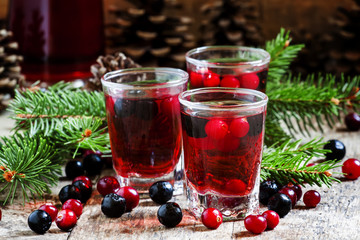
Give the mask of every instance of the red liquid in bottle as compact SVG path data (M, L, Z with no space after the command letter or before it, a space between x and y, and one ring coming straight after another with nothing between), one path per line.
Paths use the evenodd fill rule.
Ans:
M179 106L177 96L169 96L161 98L151 99L116 99L106 95L107 113L114 168L119 176L126 178L133 177L154 178L163 176L173 171L178 163L181 152L181 128Z
M71 80L81 78L91 77L90 66L96 62L97 57L103 53L104 47L103 24L103 9L102 0L12 0L10 6L9 23L15 39L19 44L20 54L24 55L24 61L22 67L22 71L25 75L27 80L32 81L41 80L52 83L62 80Z

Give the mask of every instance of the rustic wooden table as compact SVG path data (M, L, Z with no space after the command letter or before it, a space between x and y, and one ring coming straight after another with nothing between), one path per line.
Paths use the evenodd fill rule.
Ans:
M237 239L241 238L248 239L360 239L359 227L360 221L360 180L349 181L337 175L343 182L335 183L332 188L307 187L303 192L310 189L314 189L320 192L322 199L317 208L309 209L304 206L303 202L299 201L297 205L288 215L281 219L278 227L274 230L265 232L259 235L250 234L245 228L243 221L227 222L223 224L216 230L209 230L187 213L184 196L176 197L176 201L184 208L184 219L177 228L168 229L161 225L156 218L157 206L151 201L142 198L139 207L117 219L108 219L100 211L101 196L95 191L85 207L76 227L69 233L60 231L54 223L49 231L43 235L39 235L31 231L27 225L27 216L45 202L43 201L27 203L23 206L20 198L16 200L14 204L2 207L3 216L0 222L0 239L37 239L41 240L50 239L147 239ZM346 159L351 157L360 158L360 132L349 132L339 123L335 129L329 129L323 134L325 140L334 139L339 139L346 145L347 149ZM0 117L0 136L9 135L14 123L8 118L10 113L2 113ZM59 185L53 189L53 194L47 195L45 201L59 204L57 194L62 187L71 181L61 181ZM311 137L322 135L321 133L313 132ZM102 174L115 174L112 170ZM303 139L310 140L310 136Z

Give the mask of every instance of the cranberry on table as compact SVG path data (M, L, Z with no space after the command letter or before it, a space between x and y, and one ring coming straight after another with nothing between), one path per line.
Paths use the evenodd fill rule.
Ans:
M232 121L229 128L230 133L234 136L240 138L246 136L249 131L250 127L248 122L247 122L246 118L239 118L232 120Z
M250 215L246 217L244 221L245 228L249 231L255 234L259 234L263 232L264 232L267 227L267 222L265 217L260 215Z
M344 144L341 141L334 139L328 141L328 143L324 145L324 149L330 150L331 151L325 154L326 158L326 160L334 160L339 161L343 159L346 153L346 148Z
M77 160L72 160L74 161L68 161L65 168L66 177L70 179L74 179L76 177L80 176L84 174L84 168L82 162Z
M125 198L126 204L126 212L130 212L133 209L138 206L139 202L139 195L137 191L133 188L129 186L124 186L126 187L122 187L117 190L116 193L124 198Z
M81 201L76 199L68 199L62 206L62 208L63 210L68 209L73 211L76 215L78 218L82 214L83 208Z
M228 127L227 123L221 120L217 119L213 119L208 122L207 123L205 126L205 131L208 136L213 139L220 140L218 139L222 139L227 135L228 131Z
M53 222L54 220L55 222L56 217L58 213L58 209L51 203L46 203L42 205L39 208L39 210L43 210L49 214Z
M114 193L120 188L120 185L117 179L118 178L116 178L112 176L105 176L101 178L100 178L97 184L97 189L102 196L106 196L107 194Z
M125 213L126 207L126 199L121 196L114 193L109 193L111 194L106 195L102 201L101 206L101 210L107 217L116 218L120 217Z
M302 190L301 186L297 184L295 185L291 183L290 183L286 185L288 186L287 187L295 191L295 192L297 196L297 201L299 201L301 199L302 195Z
M297 201L297 195L293 189L288 187L283 187L283 188L279 190L279 194L280 193L287 195L291 200L292 204L292 207L293 209Z
M77 217L75 213L72 210L68 209L64 209L59 212L56 218L56 224L58 227L60 229L64 231L69 231L76 225L77 221Z
M79 188L73 185L66 185L60 190L59 194L59 198L62 203L63 203L69 199L81 199L81 194Z
M357 113L353 112L348 114L347 114L345 118L345 123L347 127L350 131L356 131L360 129L360 117Z
M182 211L180 207L177 203L173 202L168 202L160 206L157 212L157 217L160 223L169 228L175 227L177 225L181 222L183 216Z
M349 158L351 159L348 159L344 162L342 167L342 171L347 179L354 180L360 177L360 162L359 160L354 158Z
M271 230L275 228L278 224L280 219L279 215L274 211L270 210L266 210L262 215L266 219L267 223L267 229Z
M151 199L155 202L159 204L163 204L167 202L172 198L174 189L173 190L173 186L168 182L164 181L157 181L159 182L155 182L150 188L149 191L149 195Z
M75 178L74 179L72 183L75 183L77 181L82 181L90 187L92 188L92 182L89 177L85 176L79 176Z
M280 217L281 218L282 218L287 215L290 211L292 207L292 202L290 198L286 195L278 192L269 199L268 204L268 209L277 212Z
M229 75L225 75L222 79L220 83L220 86L223 87L238 88L240 87L240 83L238 79L234 76Z
M35 210L29 215L28 220L28 225L32 231L33 231L39 234L43 234L47 231L48 231L51 225L52 221L51 217L48 213L43 210Z
M87 201L91 196L92 192L92 188L89 186L84 182L79 180L80 181L77 181L72 184L80 190L80 199L79 199L82 203L86 203Z
M223 221L223 217L221 212L218 210L214 208L208 208L204 210L201 216L202 223L208 228L211 229L216 229L221 225Z
M310 190L306 192L303 197L303 201L306 206L309 207L313 208L316 207L321 200L321 196L320 195L317 191L313 190Z
M0 222L2 219L2 210L0 208Z

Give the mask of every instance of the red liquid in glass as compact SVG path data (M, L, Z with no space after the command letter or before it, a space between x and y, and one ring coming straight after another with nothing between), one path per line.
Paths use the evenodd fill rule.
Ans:
M19 44L20 54L24 55L24 61L22 67L22 71L30 81L42 80L48 82L56 82L60 80L71 80L81 78L85 78L91 76L90 69L90 65L95 63L98 56L103 54L104 47L103 26L103 11L102 0L12 0L10 6L9 20L10 28L14 34L14 38Z
M182 111L183 130L183 140L185 152L185 170L188 183L200 194L204 194L212 193L221 196L231 196L235 197L249 195L254 188L255 183L261 161L263 132L262 128L263 120L263 114L256 115L247 117L250 127L249 132L243 137L234 137L229 131L224 138L216 140L212 139L206 134L204 130L207 123L212 118L199 118L188 115ZM220 118L229 126L234 118Z
M113 164L117 174L125 178L133 177L152 178L163 176L173 171L178 163L181 152L181 128L179 108L179 104L177 96L170 96L154 99L126 99L121 100L106 96L108 122L113 159ZM117 112L115 108L122 109Z
M257 90L263 92L265 92L268 68L264 66L257 71L251 72L240 72L236 68L232 69L210 68L206 70L202 69L203 70L197 71L189 70L188 73L189 73L190 87L192 89L206 87L223 87L244 88Z

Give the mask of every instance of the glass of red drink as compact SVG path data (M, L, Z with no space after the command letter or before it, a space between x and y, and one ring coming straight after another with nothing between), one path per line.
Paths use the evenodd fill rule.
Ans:
M109 72L103 76L102 83L106 101L106 107L113 161L113 165L122 186L131 186L142 192L148 192L149 187L155 182L162 180L171 182L182 194L182 184L183 168L180 159L182 152L182 142L180 108L178 97L180 93L186 90L188 75L185 71L171 68L133 68Z
M22 64L22 73L24 73L28 81L34 81L41 80L50 83L54 83L61 80L66 80L83 79L92 76L90 70L90 66L95 63L98 56L104 53L103 7L103 0L11 0L9 10L9 28L13 32L14 38L19 44L19 48L20 54L24 56L24 61Z
M203 210L210 207L219 209L225 217L231 219L243 218L247 215L257 213L259 209L259 201L258 201L260 174L264 133L264 124L268 97L263 93L255 90L235 88L200 88L186 91L179 95L183 133L184 163L185 176L187 187L187 197L190 209L195 216L200 216Z
M258 91L265 92L269 61L270 61L270 57L269 53L262 49L237 46L207 46L194 49L186 53L187 70L188 70L191 89L206 87L220 87L243 88L258 90Z

